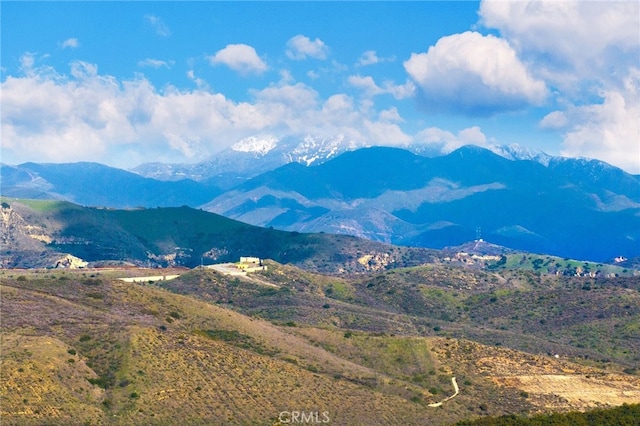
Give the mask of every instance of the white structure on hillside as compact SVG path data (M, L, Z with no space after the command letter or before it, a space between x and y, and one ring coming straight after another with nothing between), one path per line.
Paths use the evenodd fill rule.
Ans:
M262 259L255 257L240 257L240 261L237 263L231 263L208 265L204 268L213 269L226 275L246 275L248 273L267 270L267 266L262 264Z

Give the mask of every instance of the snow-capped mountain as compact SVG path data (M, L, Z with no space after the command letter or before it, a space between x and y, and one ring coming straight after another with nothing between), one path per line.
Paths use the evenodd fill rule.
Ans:
M247 153L252 153L257 158L263 157L275 148L277 147L279 141L278 137L266 135L261 137L255 136L248 137L241 140L232 145L230 149L233 151Z
M198 181L216 180L223 188L292 162L300 163L307 166L321 164L345 152L367 146L346 139L343 134L330 137L324 137L309 135L302 137L291 137L279 138L272 135L256 135L239 140L228 148L199 163L193 164L176 164L144 163L131 170L146 177L162 180L177 180L188 178Z
M130 171L146 177L168 181L188 179L212 184L222 189L229 189L249 179L289 163L299 163L306 166L315 166L320 165L346 152L371 146L364 143L351 140L340 134L330 137L313 135L281 137L266 134L252 136L239 140L228 148L199 163L191 164L176 164L146 163L140 165ZM501 157L513 161L527 160L537 162L548 168L562 168L571 174L577 160L583 162L593 169L593 173L597 174L614 167L603 162L589 159L574 159L550 155L542 151L515 144L508 145L492 145L485 148ZM404 146L403 149L423 157L433 158L446 155L450 152L443 152L443 145L417 143Z
M545 166L548 166L551 160L556 157L546 154L545 152L516 144L510 144L508 145L492 145L488 147L489 150L502 157L511 160L530 160L535 161Z

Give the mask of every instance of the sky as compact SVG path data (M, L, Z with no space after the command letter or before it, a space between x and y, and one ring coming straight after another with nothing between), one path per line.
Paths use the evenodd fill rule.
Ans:
M484 1L342 2L172 2L168 1L110 2L0 2L0 70L1 158L2 163L92 161L128 169L145 162L188 163L203 161L246 137L340 137L353 144L400 146L423 144L446 153L468 143L484 146L516 144L553 155L595 158L640 175L640 1L521 1L488 0Z

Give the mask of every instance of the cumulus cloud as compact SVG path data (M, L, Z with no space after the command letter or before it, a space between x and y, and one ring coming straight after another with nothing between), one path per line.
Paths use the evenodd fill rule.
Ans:
M436 127L432 127L424 129L415 135L415 140L422 143L429 144L440 149L442 153L449 153L462 146L471 144L484 147L488 147L491 145L488 141L485 135L477 125L472 127L463 129L456 134Z
M358 66L365 66L372 65L383 62L390 62L395 60L395 57L386 57L388 58L378 56L376 51L372 50L368 50L363 53L358 60L357 63Z
M640 116L640 70L636 70L626 79L628 88L627 92L615 91L607 91L602 94L603 99L602 103L572 107L561 113L565 121L566 132L564 136L563 145L561 153L567 156L579 156L591 158L597 158L636 174L640 174Z
M391 107L391 108L384 110L383 110L379 113L379 117L381 121L386 122L404 122L404 120L400 115L397 108L395 107Z
M396 99L401 100L413 96L415 91L415 86L411 81L403 85L396 85L390 81L385 81L382 87L377 85L372 77L368 76L353 75L348 78L348 83L352 86L361 89L366 97L371 97L384 94L390 94Z
M325 43L318 38L312 40L303 35L297 35L288 40L286 54L291 59L298 60L302 60L308 57L322 60L327 58L328 52L329 50Z
M59 44L61 48L65 49L66 48L77 48L81 45L80 44L77 38L70 38L65 40Z
M159 36L165 38L169 37L171 35L171 31L161 18L157 16L148 14L143 17L145 21L155 32Z
M542 128L564 132L562 154L572 156L596 157L636 173L640 170L638 120L640 102L638 60L640 56L640 2L634 1L598 2L570 0L561 1L545 0L508 2L493 0L483 0L480 9L481 23L487 27L498 29L502 37L508 40L521 58L531 64L533 73L554 88L563 109L549 113L539 122Z
M640 44L638 32L640 25L640 3L636 1L620 1L606 2L567 0L530 0L516 1L484 0L479 11L483 25L498 29L503 37L528 61L534 62L538 69L538 73L556 84L574 84L585 78L607 78L612 66L637 64Z
M553 111L545 116L540 123L541 128L546 129L556 130L564 128L568 122L566 114L561 111Z
M244 44L230 44L220 50L214 55L209 57L209 60L212 65L222 64L227 66L230 68L243 74L254 73L260 74L268 69L267 65L258 55L255 49L251 46Z
M376 53L377 52L373 50L369 50L369 51L364 52L359 59L358 62L359 65L364 66L375 64L379 63L380 61Z
M547 88L544 82L533 77L507 41L491 35L484 36L476 32L466 32L441 38L435 45L430 47L426 53L412 54L409 60L404 62L405 70L417 84L421 92L421 98L426 108L432 110L440 109L458 111L474 115L490 115L497 112L520 109L526 106L542 104L547 95Z
M241 139L256 134L276 134L284 136L344 137L345 143L370 144L400 144L412 140L398 125L402 119L394 107L381 112L361 107L350 95L338 93L323 99L316 90L302 83L291 84L285 79L279 83L250 92L251 100L246 102L234 102L220 93L213 93L203 86L189 91L168 86L160 90L141 75L129 80L119 80L112 76L101 74L95 64L80 61L72 64L70 72L58 74L47 68L38 68L36 58L27 55L24 60L28 74L7 77L1 84L2 132L2 153L4 162L15 163L26 161L48 162L97 161L121 167L131 167L141 162L155 161L170 162L198 161L227 147ZM188 71L188 77L197 82L198 78L193 71Z

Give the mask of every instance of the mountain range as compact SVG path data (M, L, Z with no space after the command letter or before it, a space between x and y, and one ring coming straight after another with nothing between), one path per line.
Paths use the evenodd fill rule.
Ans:
M445 155L400 148L347 146L340 138L323 139L307 137L304 141L269 138L244 139L216 157L194 165L143 164L130 172L93 163L1 165L1 194L12 197L68 200L83 205L123 208L146 207L193 206L253 225L291 231L348 234L377 241L410 246L441 248L479 239L520 250L588 260L605 261L621 256L629 258L640 256L640 178L597 160L562 158L513 146L488 149L468 145Z

